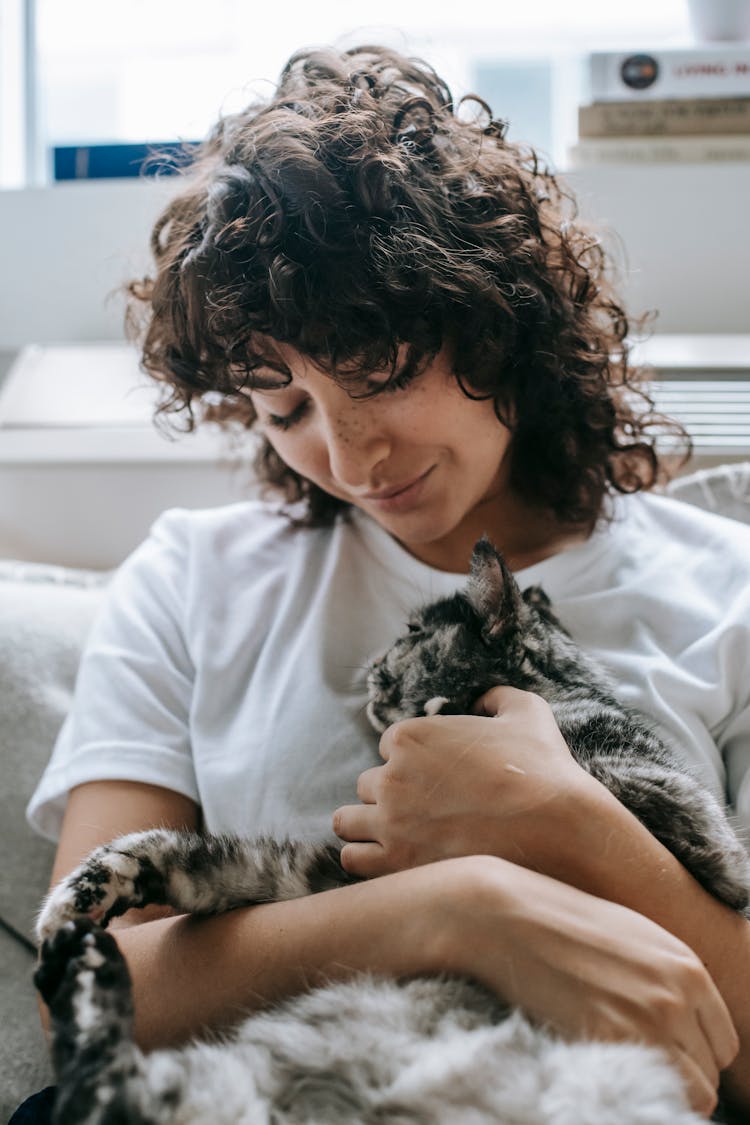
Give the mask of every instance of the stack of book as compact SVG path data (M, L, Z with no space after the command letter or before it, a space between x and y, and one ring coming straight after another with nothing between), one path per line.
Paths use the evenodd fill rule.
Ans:
M750 42L705 44L679 49L662 49L649 52L596 52L589 56L591 103L579 107L579 141L569 149L569 163L573 167L605 163L750 161Z

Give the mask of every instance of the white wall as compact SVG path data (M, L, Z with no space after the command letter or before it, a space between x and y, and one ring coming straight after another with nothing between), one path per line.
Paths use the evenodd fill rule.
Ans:
M118 180L70 182L47 188L0 192L0 351L31 343L105 340L122 338L123 301L119 291L125 281L147 268L149 229L169 191L168 182Z
M578 196L582 213L616 235L627 266L624 290L629 310L637 315L654 308L660 312L654 330L666 333L750 333L750 162L743 164L726 164L595 167L569 174L568 179Z
M705 166L599 167L574 172L568 177L579 195L583 213L616 233L627 256L626 300L634 313L659 308L658 332L750 332L750 163ZM170 182L104 181L61 184L50 188L0 192L0 351L29 343L118 339L122 333L122 300L111 292L146 267L149 226L172 186Z

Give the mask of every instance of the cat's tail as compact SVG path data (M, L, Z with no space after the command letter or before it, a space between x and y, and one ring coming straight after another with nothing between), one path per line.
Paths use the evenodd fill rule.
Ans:
M113 938L87 919L69 922L42 944L40 964L33 978L51 1013L52 1059L57 1076L57 1091L52 1120L55 1125L111 1125L127 1121L131 1125L156 1125L165 1119L158 1106L151 1109L143 1104L145 1060L133 1041L133 1015L130 979L126 964Z

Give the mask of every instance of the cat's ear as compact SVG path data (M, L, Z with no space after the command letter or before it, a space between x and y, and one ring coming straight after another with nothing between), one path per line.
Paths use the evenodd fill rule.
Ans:
M550 600L544 591L540 586L532 586L524 590L522 596L525 603L538 612L543 612L551 610L551 604Z
M524 611L524 605L521 593L513 575L498 552L484 535L475 545L471 561L469 579L465 593L468 601L485 623L484 633L493 638L509 630L517 628Z

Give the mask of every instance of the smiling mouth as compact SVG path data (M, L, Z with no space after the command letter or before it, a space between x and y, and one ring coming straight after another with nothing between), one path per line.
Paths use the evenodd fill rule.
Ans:
M361 499L372 500L384 500L391 499L405 492L424 479L432 470L432 467L416 478L394 488L382 491L365 494Z

